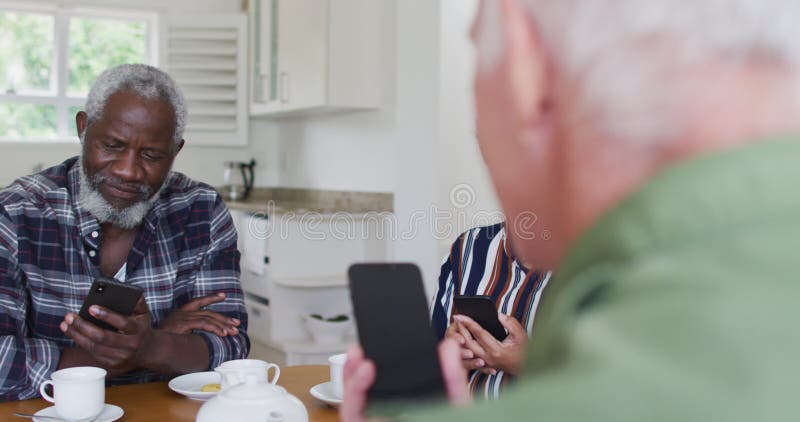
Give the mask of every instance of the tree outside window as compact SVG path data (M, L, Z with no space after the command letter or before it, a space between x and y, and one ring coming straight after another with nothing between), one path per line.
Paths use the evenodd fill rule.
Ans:
M74 118L77 111L82 109L91 84L104 69L124 63L153 63L153 52L150 46L155 17L150 15L123 14L118 11L92 11L87 13L71 10L19 10L0 7L0 141L61 140L76 140Z

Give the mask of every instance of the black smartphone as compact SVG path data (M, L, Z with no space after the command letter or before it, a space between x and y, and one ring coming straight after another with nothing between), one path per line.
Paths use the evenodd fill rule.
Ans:
M376 379L368 394L369 399L382 401L397 400L420 400L441 398L444 394L444 384L437 349L437 338L430 322L427 301L419 268L415 264L395 263L353 264L348 270L350 291L360 342L366 357L376 364Z
M502 341L507 337L507 332L499 320L497 310L490 296L486 296L477 295L475 296L454 296L454 313L461 314L469 317L494 336L497 340Z
M117 329L110 325L93 317L89 312L89 306L96 305L102 306L120 314L128 316L132 314L137 302L143 293L143 289L139 287L121 283L112 278L102 277L94 281L79 313L80 317L91 322L99 327L110 330L116 331Z

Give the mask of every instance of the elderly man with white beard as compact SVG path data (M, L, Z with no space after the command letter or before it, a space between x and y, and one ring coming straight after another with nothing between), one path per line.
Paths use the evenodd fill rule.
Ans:
M20 178L0 192L0 401L37 397L40 385L57 369L79 366L95 366L107 369L110 384L148 382L172 375L209 369L226 360L246 357L249 349L246 314L239 282L239 256L236 233L226 206L214 189L171 170L175 158L182 147L186 113L183 96L172 79L165 73L147 65L124 65L107 70L97 78L88 96L86 109L75 116L83 153L40 173ZM143 289L143 294L132 315L122 315L97 305L89 308L90 315L116 328L107 331L77 315L93 281L102 275Z
M522 380L497 402L456 409L443 407L408 415L407 420L456 421L658 421L708 421L799 420L797 401L800 351L797 258L800 235L800 47L800 2L793 0L484 0L473 29L478 58L475 82L478 142L511 228L520 214L535 212L539 229L551 231L549 239L507 232L517 255L556 272L537 314ZM363 420L368 390L375 377L375 367L357 348L350 351L345 371L345 395L341 413L345 421ZM445 341L439 351L451 403L464 403L464 377L457 346Z

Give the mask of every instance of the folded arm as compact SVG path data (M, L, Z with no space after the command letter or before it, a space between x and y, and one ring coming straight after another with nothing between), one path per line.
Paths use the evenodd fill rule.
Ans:
M247 315L244 303L244 294L239 283L240 271L240 254L237 248L237 234L231 217L223 202L218 198L211 226L211 245L200 267L194 285L193 298L221 293L225 293L225 300L208 305L204 309L237 321L236 332L231 332L224 337L205 330L194 330L193 335L199 338L205 343L208 361L205 368L213 368L228 360L244 358L248 355L250 344L247 334Z

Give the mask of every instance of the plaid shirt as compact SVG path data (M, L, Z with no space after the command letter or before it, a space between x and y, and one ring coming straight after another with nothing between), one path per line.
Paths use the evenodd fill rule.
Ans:
M98 249L102 240L99 222L77 204L80 168L75 157L40 173L19 179L0 192L0 401L36 398L41 383L49 378L58 365L61 350L75 343L60 331L59 325L67 312L78 312L94 279L100 275ZM127 283L143 288L155 328L173 311L192 299L218 292L226 292L227 300L206 308L242 320L239 335L222 338L207 332L195 332L206 341L210 354L210 369L227 360L247 357L250 342L246 334L247 318L239 282L239 255L236 232L230 215L220 197L213 188L173 171L168 178L158 200L143 221L127 260ZM164 380L163 376L150 371L138 370L110 380L109 385Z

